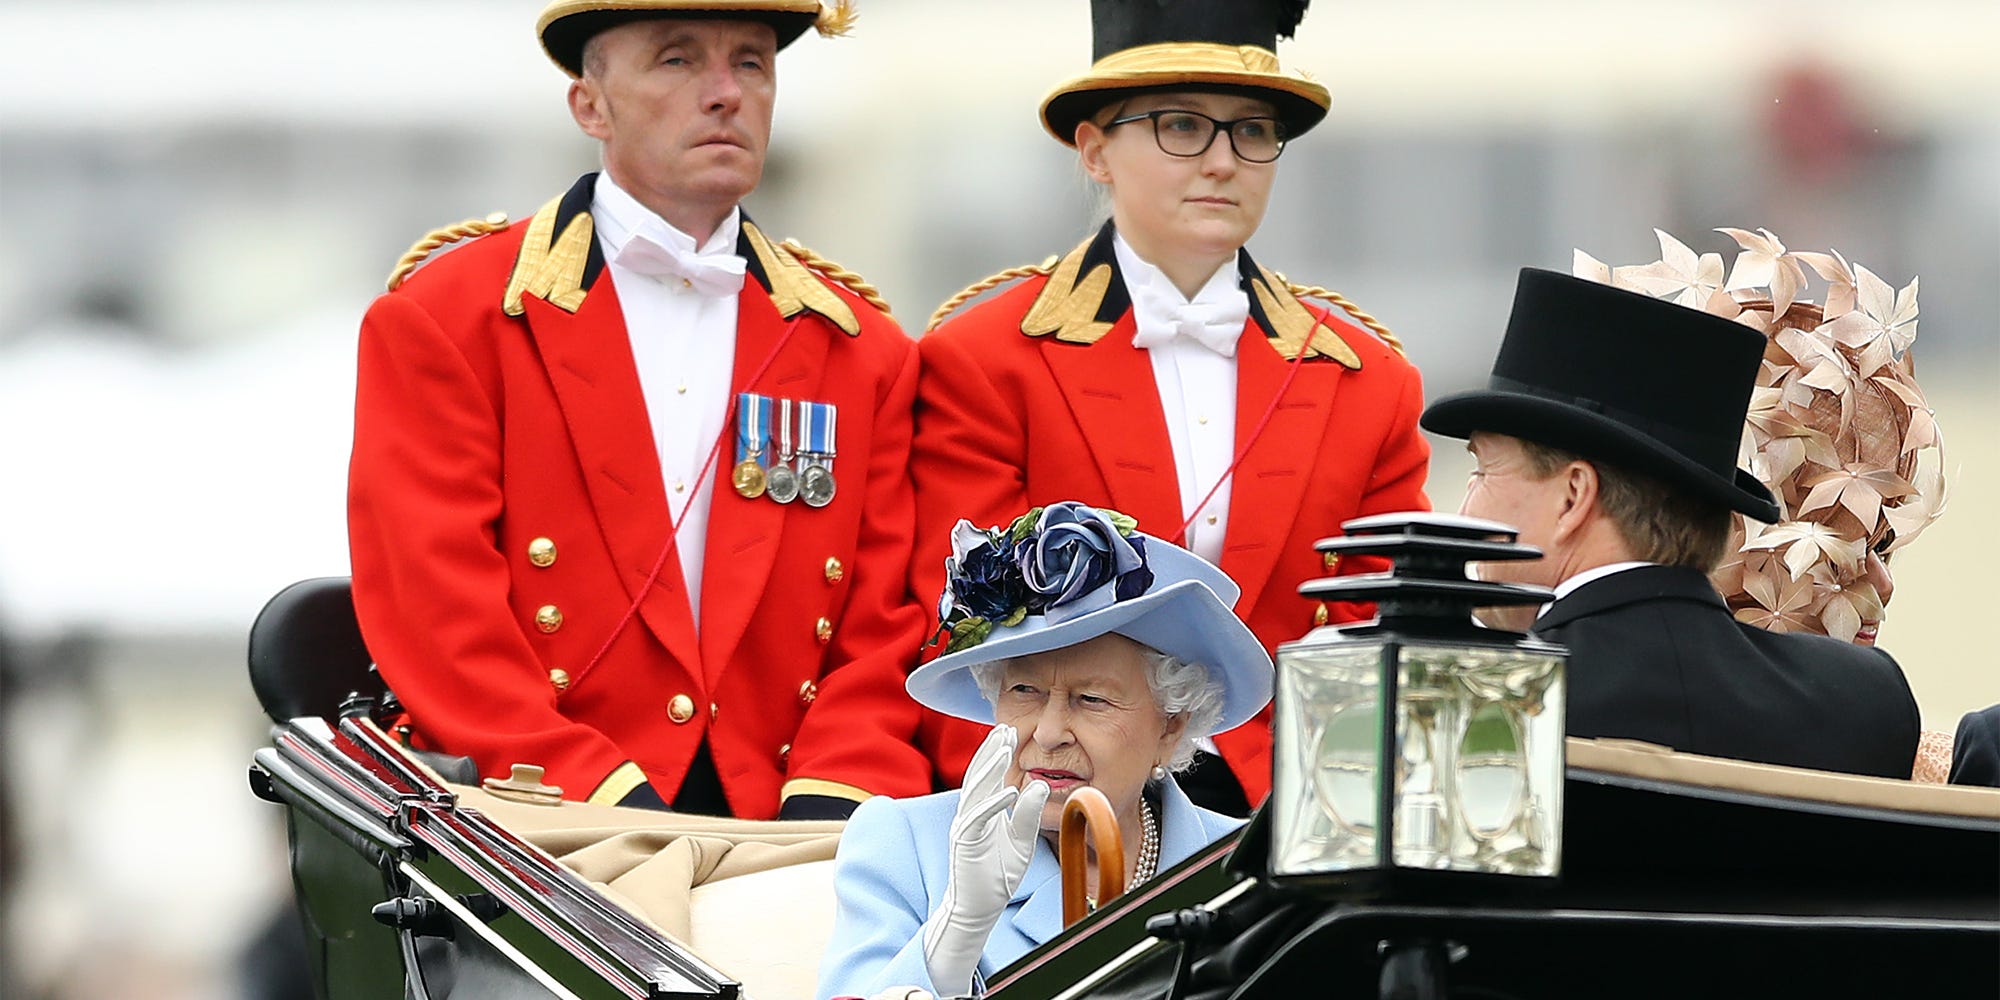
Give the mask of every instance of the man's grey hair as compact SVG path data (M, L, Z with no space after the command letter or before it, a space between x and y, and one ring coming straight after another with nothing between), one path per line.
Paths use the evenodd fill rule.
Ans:
M1187 720L1167 765L1170 771L1184 772L1192 766L1198 737L1212 734L1222 715L1224 691L1221 684L1211 678L1208 668L1141 645L1147 683L1160 711L1167 718L1182 716ZM1010 658L972 665L969 669L980 692L991 703L996 703L1005 670L1014 661Z

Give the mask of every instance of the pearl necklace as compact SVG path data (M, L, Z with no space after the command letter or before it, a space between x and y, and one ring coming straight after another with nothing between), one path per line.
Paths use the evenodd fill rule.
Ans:
M1141 804L1142 836L1140 849L1132 881L1134 887L1148 880L1156 874L1159 858L1159 838L1158 823L1150 802L1142 797ZM1086 896L1087 910L1094 912L1098 907L1098 900L1093 896Z
M1141 848L1135 869L1134 884L1142 883L1155 876L1158 864L1160 840L1157 820L1150 802L1142 797L1141 805L1143 830Z

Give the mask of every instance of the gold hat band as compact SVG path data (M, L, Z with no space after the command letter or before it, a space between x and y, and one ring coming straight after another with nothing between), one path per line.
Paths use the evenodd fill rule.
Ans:
M1302 73L1284 71L1273 51L1259 47L1200 42L1171 42L1138 46L1113 53L1095 62L1089 72L1058 85L1044 100L1041 111L1044 126L1063 144L1071 144L1078 115L1058 105L1075 103L1064 100L1096 92L1189 84L1221 85L1274 92L1303 114L1282 115L1295 121L1294 135L1317 123L1332 102L1327 87Z

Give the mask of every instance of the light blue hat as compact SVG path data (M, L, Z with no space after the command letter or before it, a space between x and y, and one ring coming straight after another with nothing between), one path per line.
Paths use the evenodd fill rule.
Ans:
M1252 719L1272 698L1273 664L1261 642L1230 610L1241 590L1224 572L1200 557L1166 541L1137 531L1135 521L1118 513L1069 502L1031 510L1011 525L982 530L961 519L956 528L938 617L950 635L946 654L914 671L905 684L912 698L935 710L975 722L994 723L994 706L978 689L971 666L1072 646L1110 632L1120 634L1152 649L1204 667L1223 691L1221 716L1213 732L1226 731Z

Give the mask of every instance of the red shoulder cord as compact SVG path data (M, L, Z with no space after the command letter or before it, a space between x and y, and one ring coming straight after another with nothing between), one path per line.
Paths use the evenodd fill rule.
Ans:
M644 583L626 610L597 651L586 664L574 673L571 683L574 687L600 662L634 616L657 582L667 560L676 551L679 531L685 522L687 510L684 509L680 518L672 521L669 538L657 557ZM739 393L732 393L726 409L722 432L712 447L695 481L695 489L700 490L712 471L722 447L735 433L735 412ZM803 309L788 325L775 345L744 384L744 392L751 391L766 372L792 337L807 314Z
M1224 483L1228 482L1251 448L1267 428L1278 406L1293 383L1310 346L1311 337L1329 319L1326 311L1315 311L1310 304L1306 304L1306 309L1314 315L1315 321L1307 331L1297 354L1290 363L1285 379L1228 467L1187 517L1176 533L1169 541L1183 548L1188 548L1187 532Z

